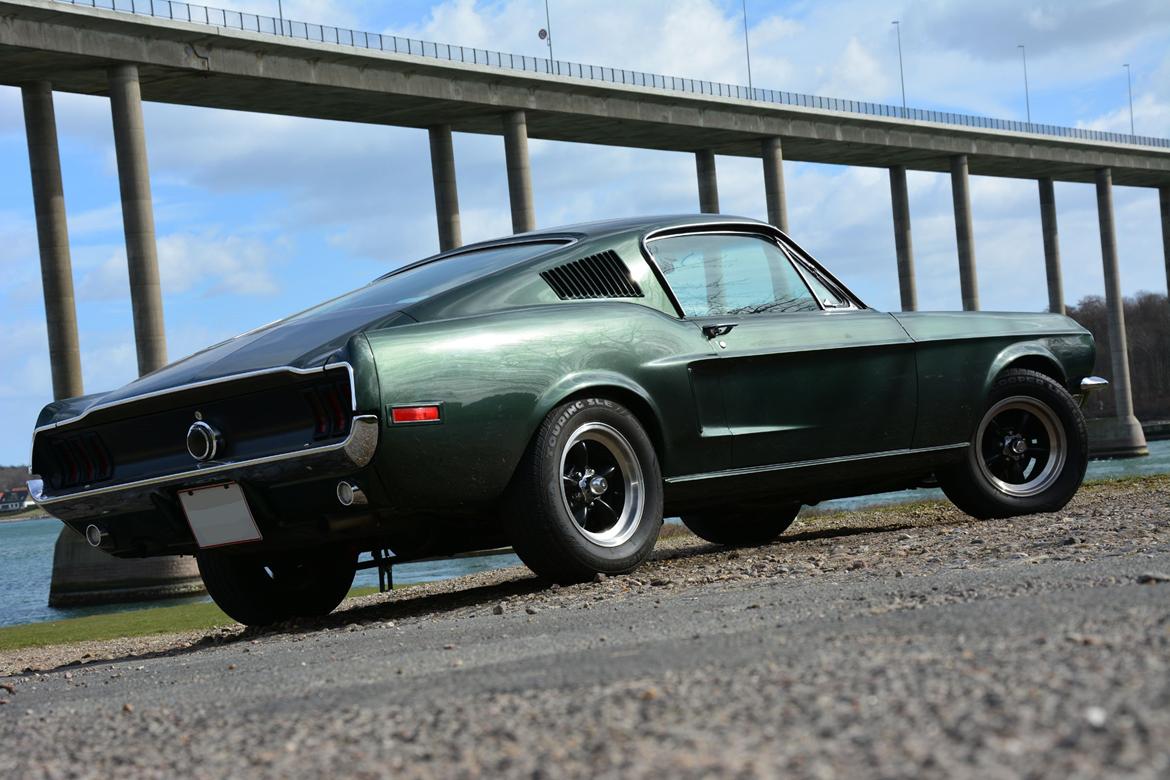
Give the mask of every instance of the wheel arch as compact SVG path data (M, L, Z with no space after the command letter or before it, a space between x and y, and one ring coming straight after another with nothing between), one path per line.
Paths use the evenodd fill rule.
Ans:
M1059 360L1049 348L1041 343L1030 342L1014 344L1001 351L992 365L985 380L984 393L988 392L995 381L1005 371L1011 369L1025 369L1035 371L1052 379L1063 387L1068 388L1069 379Z
M532 428L534 436L541 422L554 408L571 401L589 397L603 397L619 403L635 415L649 437L665 474L666 445L660 411L648 392L638 383L623 375L609 372L591 372L567 377L544 393L537 405L536 421Z

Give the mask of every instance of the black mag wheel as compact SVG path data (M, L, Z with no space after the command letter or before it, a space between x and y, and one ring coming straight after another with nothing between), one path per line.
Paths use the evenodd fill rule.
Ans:
M586 398L565 403L553 410L540 426L512 481L502 520L517 555L540 577L565 584L587 580L599 573L618 574L632 570L651 553L662 524L662 477L653 445L634 413L607 398Z
M1007 496L1025 497L1040 494L1054 484L1061 474L1068 455L1067 437L1057 413L1045 403L1031 396L1018 395L1006 398L994 404L985 414L975 438L979 449L977 463L984 478Z
M603 422L587 422L573 432L564 446L561 454L562 496L565 510L571 515L579 530L591 543L606 547L616 547L627 541L637 530L645 510L645 478L632 444L615 428Z
M286 553L245 554L206 549L197 554L198 565L209 595L227 615L248 626L262 626L298 617L321 617L327 615L340 604L350 590L356 571L357 553L348 550L327 549Z
M766 544L775 540L795 522L801 509L801 503L788 503L783 505L752 508L731 508L725 511L709 511L683 514L680 518L685 526L697 536L711 543L732 546L745 546Z
M1071 499L1083 480L1088 461L1088 444L1085 420L1077 402L1062 385L1044 374L1024 369L1008 369L996 379L964 460L938 475L940 485L949 499L964 512L979 518L1006 517L1029 513L1058 511Z

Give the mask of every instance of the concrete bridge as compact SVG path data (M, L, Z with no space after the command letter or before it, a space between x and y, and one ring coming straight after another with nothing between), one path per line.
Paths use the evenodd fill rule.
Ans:
M227 11L169 0L0 0L0 82L22 89L40 250L55 397L82 394L72 276L52 98L53 91L109 96L114 130L139 370L145 374L167 362L142 100L428 129L439 241L444 250L461 244L457 178L452 148L453 131L503 135L512 221L516 233L536 228L527 145L528 137L694 153L699 205L704 212L718 212L717 154L761 159L768 219L788 231L783 160L880 167L889 171L901 306L908 311L917 307L907 169L951 173L963 308L978 309L979 293L968 180L970 174L1035 179L1038 187L1050 309L1064 312L1054 181L1093 183L1097 194L1117 418L1100 423L1093 432L1096 452L1114 455L1145 454L1146 442L1133 412L1112 203L1112 184L1159 188L1168 279L1170 275L1170 140L894 107L526 57Z

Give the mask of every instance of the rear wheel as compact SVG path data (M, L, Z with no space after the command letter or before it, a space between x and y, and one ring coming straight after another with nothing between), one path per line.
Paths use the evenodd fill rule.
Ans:
M542 424L519 467L510 491L503 521L517 555L540 577L565 584L587 580L599 573L618 574L632 570L650 555L662 524L662 477L653 445L635 415L615 402L604 398L587 398L566 403L551 412Z
M776 539L794 523L800 512L801 504L793 503L774 507L763 507L751 510L733 509L729 511L681 515L682 523L697 536L712 543L733 546L766 544Z
M316 550L292 553L231 555L220 551L201 551L197 557L201 575L209 594L219 607L232 618L248 626L263 626L296 617L320 617L328 614L340 604L350 589L355 575L356 553L344 550Z
M1011 369L1003 373L992 386L987 405L964 461L939 476L940 485L949 499L964 512L979 518L1005 517L1030 513L1058 511L1071 499L1081 484L1087 467L1088 445L1085 420L1078 404L1065 388L1047 376L1031 370Z

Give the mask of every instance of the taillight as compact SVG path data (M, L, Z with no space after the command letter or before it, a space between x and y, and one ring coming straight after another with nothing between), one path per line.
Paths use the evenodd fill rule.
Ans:
M319 386L306 390L304 394L313 416L315 439L343 435L347 433L350 414L350 400L347 386L340 383Z
M56 479L54 481L55 487L67 487L104 481L112 476L113 467L112 460L99 436L93 433L86 433L80 435L57 439L51 442L51 450L57 465Z

